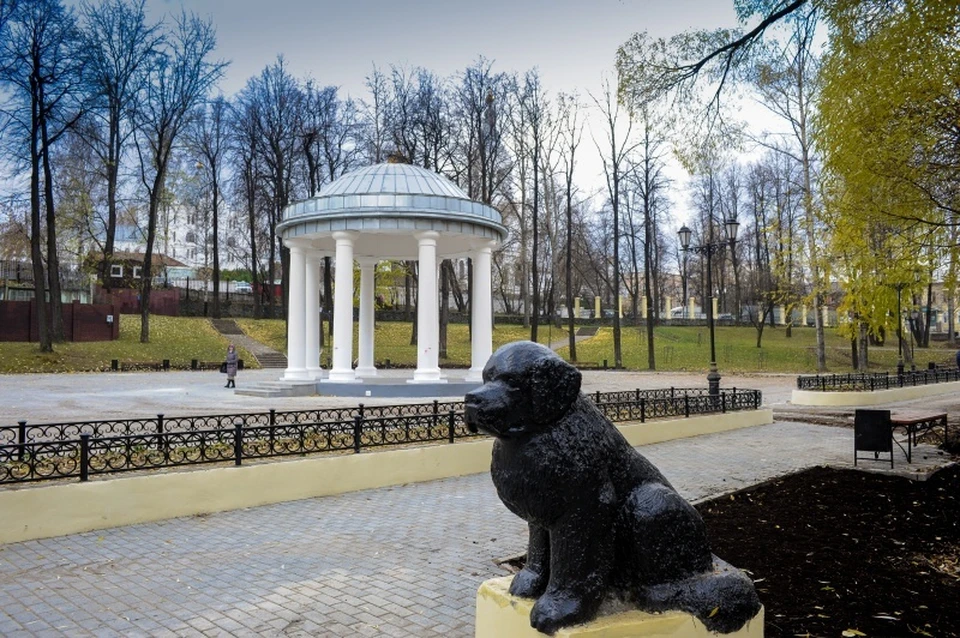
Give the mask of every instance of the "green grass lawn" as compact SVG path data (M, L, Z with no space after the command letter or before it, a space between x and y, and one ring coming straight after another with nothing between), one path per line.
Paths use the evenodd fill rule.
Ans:
M189 367L191 359L218 361L224 357L227 340L216 332L206 318L151 316L151 343L139 344L140 315L121 315L120 340L109 342L73 343L56 344L54 354L41 354L34 343L0 343L0 373L89 371L109 368L112 358L122 363L153 362L170 359L173 367ZM785 327L764 329L762 348L756 348L756 330L751 327L717 327L716 335L718 365L723 372L815 373L815 336L813 328L793 328L792 338L787 338ZM706 371L709 360L709 333L706 327L658 327L654 338L657 370ZM378 322L376 326L375 359L379 366L387 360L396 365L416 366L416 347L409 344L412 327L409 322ZM248 335L281 352L286 353L286 321L238 319L238 323ZM585 363L613 365L613 330L603 326L595 336L577 344L578 360ZM627 369L647 370L647 347L645 330L632 328L623 328L623 363ZM470 365L469 328L463 324L450 324L447 356L440 364ZM851 372L850 344L833 329L827 329L828 367L833 372ZM884 348L873 347L870 351L871 370L894 370L897 359L896 340L892 338ZM954 362L954 351L946 349L945 344L936 344L929 350L916 349L917 367L925 367L928 361L949 364ZM529 339L529 329L518 325L496 325L493 334L494 348L511 341ZM566 330L540 325L539 342L566 342ZM256 367L256 360L242 349L240 354L249 367ZM354 360L357 355L357 327L354 323ZM570 357L565 346L558 351L561 356ZM330 350L328 346L323 355L325 367Z
M192 359L203 361L218 361L224 359L228 341L218 333L206 318L150 316L151 340L146 344L140 344L141 319L139 315L120 315L120 335L118 340L111 341L55 344L53 353L40 353L36 343L0 342L0 373L51 372L77 372L109 369L112 359L118 359L123 364L160 362L169 358L172 367L188 368ZM255 358L241 348L240 356L248 367L257 367Z
M388 360L395 365L416 365L416 346L410 345L412 326L411 322L377 322L375 330L375 359L378 364ZM282 353L286 353L286 324L284 320L268 320L238 319L237 323L248 335ZM441 364L470 365L470 342L468 325L451 323L448 327L448 357L440 360ZM529 338L529 329L518 325L496 325L493 332L493 345L494 349L505 343ZM537 340L543 344L567 339L567 330L541 326ZM358 324L354 322L353 358L357 358L358 338ZM325 367L329 349L325 347L323 357Z
M718 365L723 371L742 372L815 373L815 329L794 327L788 339L784 326L768 327L764 329L761 349L756 347L756 330L752 327L719 327L715 330ZM656 327L654 342L657 370L706 372L709 361L709 330L705 327L664 327ZM416 365L416 348L410 345L411 324L404 322L378 322L376 329L375 358L379 365L388 358L393 364ZM602 327L595 337L577 343L578 361L601 366L604 359L613 367L613 331L611 327ZM644 328L623 328L622 345L624 366L629 369L648 370L646 333ZM284 320L237 320L246 333L283 353L286 347ZM852 371L849 341L839 335L835 329L829 327L826 331L828 367L833 372ZM467 325L453 324L449 326L448 355L441 363L468 365L470 352ZM895 338L885 347L871 347L869 354L871 370L894 370L898 358ZM518 325L497 325L493 331L494 349L507 342L529 338L529 329ZM928 350L916 349L917 367L925 367L928 360L952 365L954 352L936 344ZM538 337L541 343L562 342L567 339L567 330L541 325ZM568 348L564 347L557 351L562 357L569 358ZM354 324L354 359L357 346L357 325ZM328 351L324 355L324 366Z
M786 327L764 328L760 349L756 347L756 330L752 327L717 327L715 334L718 367L723 371L747 372L816 373L815 332L813 328L793 328L791 337L786 337ZM656 327L654 339L656 366L659 370L707 371L710 357L708 327ZM623 328L622 339L623 365L629 369L648 370L646 328ZM607 359L613 365L613 329L606 327L600 329L595 337L577 344L578 361L594 363ZM851 349L849 340L839 335L835 329L829 328L825 330L828 368L834 372L852 372ZM873 347L868 351L871 371L895 370L897 359L897 343L894 338L884 347ZM952 364L954 352L936 344L928 350L916 349L917 366L925 368L928 361ZM566 358L570 358L568 348L557 351Z

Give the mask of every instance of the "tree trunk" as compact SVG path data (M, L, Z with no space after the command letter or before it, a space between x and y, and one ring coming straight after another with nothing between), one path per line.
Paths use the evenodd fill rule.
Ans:
M148 212L148 225L146 245L142 270L140 312L141 310L141 334L140 339L141 343L149 343L150 301L152 286L152 257L156 234L159 201L165 185L165 162L161 161L160 166L154 179L153 186L149 194L150 198Z
M450 290L449 281L452 268L450 265L450 260L442 260L440 270L441 278L441 299L439 317L439 323L438 356L442 359L447 359L447 339L449 319L449 302Z
M35 292L34 293L38 332L39 346L41 352L53 352L51 336L50 312L46 299L46 277L41 246L41 235L42 231L41 216L40 183L40 153L38 147L39 126L37 122L39 107L35 100L32 104L32 123L30 144L31 166L30 188L31 208L31 229L30 240Z
M218 220L219 214L219 186L216 169L212 166L212 172L213 176L212 185L213 190L212 197L212 223L213 245L213 292L214 296L213 305L213 317L218 319L221 317L220 296L220 273L219 238Z
M53 180L50 162L50 143L48 134L46 117L41 113L39 120L42 145L42 151L41 155L44 178L44 194L46 214L46 241L47 255L46 268L48 281L50 314L49 319L52 341L59 342L65 341L62 306L62 298L56 228L55 203L53 189ZM41 89L41 99L43 94Z

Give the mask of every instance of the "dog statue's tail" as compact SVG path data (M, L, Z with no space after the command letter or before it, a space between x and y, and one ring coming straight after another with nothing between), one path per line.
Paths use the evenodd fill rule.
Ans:
M663 611L679 609L693 614L711 631L719 633L731 633L739 630L759 612L761 605L751 579L739 570L714 556L713 561L713 570L678 581L647 587L639 594L636 602L643 609L649 611Z

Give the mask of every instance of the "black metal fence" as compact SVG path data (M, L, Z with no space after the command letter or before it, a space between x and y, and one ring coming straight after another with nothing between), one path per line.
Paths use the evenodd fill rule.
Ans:
M906 371L901 374L894 372L810 375L797 376L797 389L802 390L825 391L870 391L935 384L960 380L960 369L953 367L939 367L925 370Z
M294 411L275 411L256 413L154 418L33 424L22 421L14 426L0 426L0 485L77 477L84 482L92 475L190 465L229 462L239 465L246 460L327 452L358 453L365 448L457 440L480 436L469 432L463 420L463 401L445 402L426 403ZM704 389L671 389L596 393L588 395L613 422L643 422L650 419L759 409L762 397L760 391L734 388L712 396Z

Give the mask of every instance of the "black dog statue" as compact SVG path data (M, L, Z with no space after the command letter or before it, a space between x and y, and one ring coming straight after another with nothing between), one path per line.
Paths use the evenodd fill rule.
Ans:
M465 420L471 431L481 430L495 436L491 472L500 499L513 512L529 523L529 542L526 564L511 582L510 594L537 599L530 614L531 626L550 635L559 628L592 620L607 597L629 602L646 611L684 610L696 616L712 631L727 633L738 630L761 609L753 584L748 577L712 555L702 517L646 458L636 451L609 420L580 392L581 373L546 347L530 342L516 342L499 347L483 370L484 385L465 395Z

